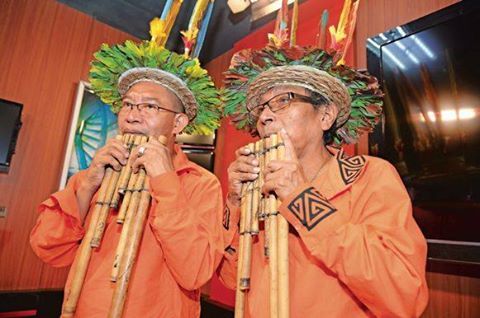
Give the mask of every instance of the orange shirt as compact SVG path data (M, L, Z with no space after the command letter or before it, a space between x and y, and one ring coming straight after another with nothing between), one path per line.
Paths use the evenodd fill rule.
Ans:
M292 225L289 237L289 268L290 318L303 317L419 317L425 308L428 300L428 291L425 279L426 253L426 242L412 216L411 201L394 167L382 159L364 156L348 157L341 151L325 165L318 177L311 183L300 186L280 205L279 212ZM252 247L251 288L247 295L246 313L251 317L268 317L269 297L268 262L263 254L264 236L262 230ZM228 248L219 270L220 277L227 287L235 288L238 236L238 213L232 213L228 202L224 217L224 238Z
M125 304L124 317L140 318L157 317L196 317L200 315L199 288L210 279L223 254L221 222L223 208L220 185L216 177L206 170L189 161L177 145L174 162L175 172L169 172L149 180L152 199L148 220L141 243L137 260L130 278L127 300ZM53 194L39 206L39 218L32 231L30 240L33 250L43 261L58 267L71 265L85 231L80 221L75 193L80 179L85 176L83 171L71 178L65 190ZM93 252L77 308L76 317L107 317L115 285L109 281L116 247L121 231L121 226L116 224L115 216L110 213L101 247ZM72 277L72 270L65 285L68 289Z

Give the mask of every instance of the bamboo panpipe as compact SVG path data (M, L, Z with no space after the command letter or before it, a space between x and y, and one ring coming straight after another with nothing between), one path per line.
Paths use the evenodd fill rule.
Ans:
M137 175L129 202L122 202L122 205L128 205L126 216L130 219L128 223L128 227L121 230L123 235L123 231L127 231L125 242L119 242L117 249L117 254L115 257L119 262L117 266L118 273L115 279L116 285L111 304L109 315L110 318L120 318L122 315L127 294L129 280L136 258L145 227L145 223L148 213L150 201L150 195L148 187L149 184L147 179L145 170L142 167L137 173L132 175ZM160 136L157 140L166 146L167 139L163 136ZM112 272L112 281L114 277ZM124 247L119 245L124 244Z
M107 189L105 195L101 201L97 200L97 204L101 204L101 209L99 215L95 228L93 236L90 243L91 247L94 248L99 247L104 231L108 215L110 208L110 204L114 194L117 183L121 173L120 171L116 171L112 169L112 174L108 184ZM122 136L117 134L116 139L124 142L128 139L128 135Z
M131 198L132 193L132 189L134 189L136 182L137 177L138 179L138 174L133 174L132 176L131 169L131 161L129 157L129 163L127 164L128 168L126 171L125 176L123 180L121 179L118 186L118 195L123 194L124 196L123 200L122 205L117 216L117 223L122 224L124 221L126 216L126 212L129 205L128 204ZM136 136L136 139L134 141L134 146L147 142L148 140L146 136Z
M261 189L264 183L264 172L267 165L271 160L284 160L285 148L282 140L277 135L273 135L248 146L259 162L260 170L259 177L254 181L244 183L242 187L241 203L240 207L241 213L239 235L237 282L235 312L235 318L245 317L245 295L250 287L251 250L253 242L253 235L257 234L260 227L257 222L264 221L265 253L268 261L269 277L269 305L270 317L275 318L279 317L284 318L289 318L289 302L288 293L289 289L288 278L288 223L278 212L279 201L273 193L266 196L261 196Z
M106 170L104 178L98 192L97 200L91 216L90 224L82 241L75 261L73 278L70 287L66 292L66 298L62 311L62 317L73 317L75 313L77 304L83 285L92 251L92 249L100 244L110 208L118 205L117 192L121 191L121 186L127 185L123 191L129 197L123 199L120 209L125 210L125 220L118 244L114 262L114 270L116 274L112 271L112 280L118 280L112 300L110 317L121 317L128 287L128 282L142 236L150 202L150 195L147 188L148 184L145 171L142 167L136 174L131 172L131 161L129 157L128 165L118 172L109 167ZM135 147L147 141L147 136L133 135L129 134L115 137L128 145L130 151ZM161 143L166 144L166 138L162 136L158 139Z

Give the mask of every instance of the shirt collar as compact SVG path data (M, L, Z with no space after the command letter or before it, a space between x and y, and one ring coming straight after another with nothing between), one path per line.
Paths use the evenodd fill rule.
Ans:
M323 173L320 174L313 182L327 199L331 199L339 195L347 190L359 179L366 167L368 162L364 156L360 155L352 156L348 156L342 149L328 148L328 150L335 156L326 165Z
M174 149L175 155L173 160L173 164L176 172L178 176L179 175L183 173L193 172L195 174L201 175L200 169L199 166L190 161L186 155L181 148L181 146L177 144L174 144Z

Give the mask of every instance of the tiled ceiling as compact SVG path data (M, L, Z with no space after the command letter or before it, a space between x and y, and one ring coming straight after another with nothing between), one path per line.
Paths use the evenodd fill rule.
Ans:
M156 16L160 16L166 1L162 0L56 0L87 14L104 23L142 39L149 39L149 21ZM251 21L251 10L249 9L234 16L229 9L226 0L216 0L205 42L200 55L200 60L205 63L231 49L235 42L247 35L255 29L275 18L275 14L271 14L253 23ZM186 29L196 1L192 0L184 0L181 9L166 46L170 49L178 51L184 50L179 31Z

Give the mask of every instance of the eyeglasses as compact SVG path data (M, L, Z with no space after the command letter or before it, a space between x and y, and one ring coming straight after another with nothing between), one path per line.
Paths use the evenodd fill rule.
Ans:
M267 101L261 104L251 108L247 106L247 109L251 115L255 117L259 117L266 107L268 106L270 110L274 113L278 112L285 109L290 106L293 102L298 101L312 103L313 101L311 97L298 94L292 92L288 92L277 95L273 97Z
M155 114L161 111L164 111L173 113L177 114L179 112L163 107L151 102L147 103L139 103L135 104L128 101L121 101L120 106L121 106L120 111L132 111L136 107L138 111L143 114Z

